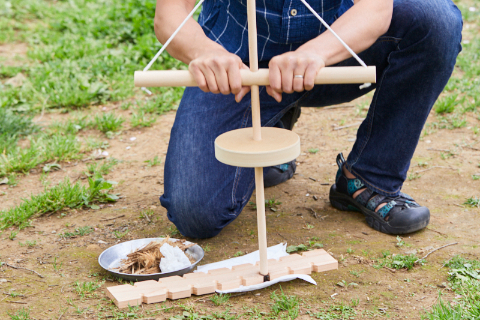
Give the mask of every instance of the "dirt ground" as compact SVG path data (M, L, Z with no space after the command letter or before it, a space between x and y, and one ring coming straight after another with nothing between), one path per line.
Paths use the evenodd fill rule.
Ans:
M472 181L472 175L479 172L480 152L479 138L468 128L442 130L423 136L413 159L410 174L418 178L406 181L403 191L431 209L431 223L425 230L404 237L405 245L399 248L396 237L383 234L368 227L360 213L336 211L328 202L328 192L336 172L335 157L340 151L347 155L354 142L358 125L365 114L363 107L370 98L365 97L352 103L329 109L304 108L294 131L301 136L302 150L295 176L287 182L266 190L266 199L274 198L281 203L275 212L267 209L268 245L284 242L298 246L315 236L339 262L339 270L313 275L317 286L298 281L282 284L285 294L296 295L302 299L300 319L310 318L307 313L341 303L349 304L354 299L358 299L357 318L420 319L422 313L436 303L440 291L448 297L452 295L442 284L448 275L442 263L456 254L469 258L480 259L478 243L479 209L464 207L465 198L478 195L480 180ZM33 319L86 319L115 316L116 309L106 297L104 287L118 284L101 269L97 262L98 255L111 245L132 239L170 235L179 237L158 200L163 191L163 164L175 111L162 116L152 128L128 130L110 140L94 132L86 132L79 136L96 135L110 144L109 155L121 161L106 178L120 183L114 190L123 197L116 203L104 206L99 210L71 210L34 219L33 227L20 231L14 241L8 240L9 230L3 232L0 248L2 262L38 271L42 278L28 271L3 266L0 270L0 319L8 319L7 313L25 307L30 308ZM256 212L248 205L239 217L217 237L197 242L207 251L202 265L232 257L239 251L246 253L257 250L256 229ZM382 250L405 254L412 253L422 256L432 249L454 242L459 243L435 252L427 258L427 263L408 272L373 268L373 259L380 257ZM20 179L17 187L0 186L0 209L10 208L29 195L43 191L41 167ZM146 318L146 310L174 307L153 317L161 319L180 314L185 306L192 307L201 314L225 310L225 305L217 307L206 297L193 298L153 305L144 305L138 312L140 318ZM227 305L232 314L243 314L247 309L269 312L270 293L281 288L276 285L263 290L231 297ZM80 161L62 164L62 170L50 173L45 179L53 186L68 176L72 182L85 178L86 162ZM107 280L94 295L82 299L75 292L74 283L103 279ZM90 235L65 240L58 235L82 226L96 227ZM68 116L60 114L46 114L39 120L42 125ZM144 161L157 155L163 160L160 166L148 167ZM94 108L90 112L113 110L122 113L117 104ZM148 222L139 212L146 209L154 210L154 214ZM336 284L344 280L348 283L355 282L358 286L341 287ZM20 246L27 241L38 241L35 247ZM24 296L11 297L8 292L19 293ZM428 162L428 167L419 167L418 162ZM114 235L128 231L120 240ZM318 147L317 154L307 151ZM352 125L342 129L337 127Z

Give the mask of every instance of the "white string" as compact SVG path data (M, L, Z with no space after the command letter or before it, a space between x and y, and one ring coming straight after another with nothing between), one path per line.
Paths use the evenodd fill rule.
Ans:
M150 68L167 47L180 30L194 14L204 1L205 0L200 0L199 2L189 14L181 24L170 37L162 47L144 69L143 71L146 71L150 69Z
M162 47L157 53L154 57L147 65L142 71L146 71L150 69L150 68L159 57L162 54L173 39L178 33L181 29L188 21L198 9L204 1L205 0L200 0L199 2L194 8L180 25L165 43ZM152 93L151 91L144 87L140 88L148 94L151 95Z
M311 12L318 19L319 19L322 24L334 35L349 52L359 63L361 65L364 67L368 67L367 66L361 58L343 41L323 19L322 17L318 15L316 11L304 0L300 0Z

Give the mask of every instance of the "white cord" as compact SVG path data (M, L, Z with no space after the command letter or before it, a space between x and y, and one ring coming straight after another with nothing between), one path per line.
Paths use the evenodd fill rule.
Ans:
M167 47L180 30L194 14L204 1L205 0L200 0L199 2L185 19L181 24L170 37L149 63L144 69L143 71L146 71L150 69L150 68Z
M304 0L300 0L312 13L318 19L319 19L322 24L334 35L349 52L359 63L361 65L364 67L368 67L367 66L361 58L341 39L331 28L323 19L322 17L318 15L316 11Z
M164 51L173 39L178 33L181 29L188 21L198 9L202 4L205 0L200 0L199 2L194 8L180 25L165 43L162 47L157 53L154 57L147 65L143 70L143 71L147 71ZM153 93L144 87L141 87L141 89L150 95Z

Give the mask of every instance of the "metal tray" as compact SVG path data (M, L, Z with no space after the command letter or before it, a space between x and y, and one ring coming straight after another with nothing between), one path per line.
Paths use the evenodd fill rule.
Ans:
M143 274L133 274L121 273L112 269L119 267L121 259L126 259L128 254L146 245L152 241L160 241L165 238L148 238L144 239L141 239L133 240L117 244L107 249L100 254L98 261L101 267L113 275L117 277L132 281L154 280L158 280L159 278L185 274L192 271L196 266L204 257L204 251L200 246L196 244L186 250L196 261L190 266L186 268L170 272L141 275ZM171 241L176 241L179 239L174 239L170 238ZM192 242L185 241L186 245Z

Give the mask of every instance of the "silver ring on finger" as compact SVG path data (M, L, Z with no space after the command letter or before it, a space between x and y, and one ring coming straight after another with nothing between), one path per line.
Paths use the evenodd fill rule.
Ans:
M299 78L303 79L305 77L302 75L294 75L294 78Z

